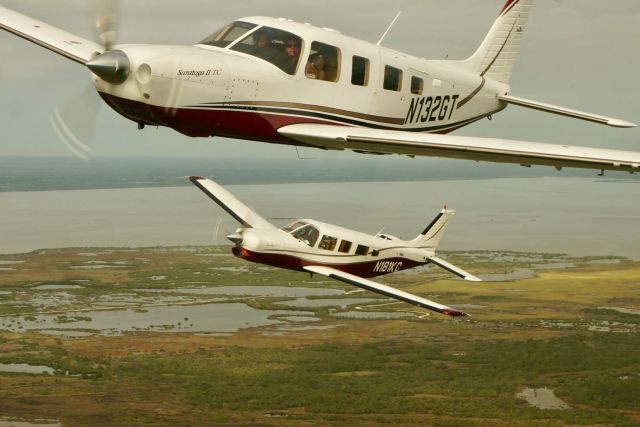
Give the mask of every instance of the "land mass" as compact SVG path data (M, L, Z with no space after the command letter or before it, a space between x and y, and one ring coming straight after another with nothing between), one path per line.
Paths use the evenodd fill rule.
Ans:
M231 256L227 247L152 248L78 248L38 250L32 253L0 256L0 423L13 421L81 426L118 425L439 425L443 426L584 425L640 425L640 263L617 257L579 258L562 255L512 252L449 252L442 256L486 280L480 283L466 283L436 269L427 268L378 278L382 282L471 312L472 318L452 319L321 278L247 263Z

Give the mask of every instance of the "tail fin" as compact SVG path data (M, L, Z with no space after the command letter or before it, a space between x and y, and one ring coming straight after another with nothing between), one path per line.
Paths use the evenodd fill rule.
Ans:
M424 230L420 235L410 242L410 246L412 247L424 249L431 249L435 251L446 230L448 224L451 218L456 212L445 207Z
M522 36L526 26L533 0L507 0L494 24L480 46L474 54L463 62L468 67L482 76L504 83L508 83L510 78L512 69L520 47Z

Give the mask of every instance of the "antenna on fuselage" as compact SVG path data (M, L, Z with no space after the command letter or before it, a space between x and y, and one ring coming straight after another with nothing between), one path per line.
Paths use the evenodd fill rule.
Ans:
M395 17L384 33L376 44L378 46L380 46L383 40L391 29L399 17L401 15L402 11L399 11L396 15Z

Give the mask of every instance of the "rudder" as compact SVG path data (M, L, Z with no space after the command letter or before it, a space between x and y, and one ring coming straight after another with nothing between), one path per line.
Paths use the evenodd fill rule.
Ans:
M480 46L473 55L464 61L467 66L482 76L504 83L509 83L512 69L521 45L522 36L526 26L533 0L507 0L494 24Z

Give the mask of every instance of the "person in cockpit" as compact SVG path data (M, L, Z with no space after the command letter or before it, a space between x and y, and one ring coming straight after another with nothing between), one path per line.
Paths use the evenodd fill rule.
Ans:
M298 62L301 51L301 41L299 37L291 36L286 41L285 48L285 52L287 56L288 60L287 64L284 71L290 74L294 74L297 67Z

